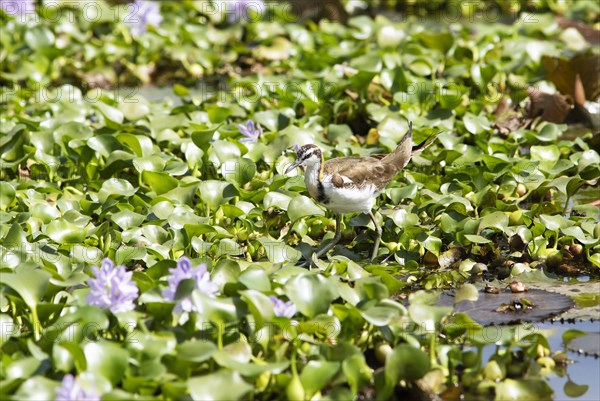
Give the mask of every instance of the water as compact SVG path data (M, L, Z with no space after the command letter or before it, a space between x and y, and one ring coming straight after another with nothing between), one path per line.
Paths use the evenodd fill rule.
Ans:
M582 400L596 401L600 400L600 358L592 356L586 356L569 350L568 356L574 362L566 367L567 374L563 378L553 373L549 375L549 383L555 393L554 400L558 401L569 400ZM575 324L545 323L541 324L539 328L548 329L556 329L556 333L548 338L552 350L558 350L563 348L562 339L562 334L566 331L572 329L581 330L587 332L600 332L600 321L580 321ZM576 398L571 397L565 394L564 387L569 379L579 385L585 385L589 386L588 390L581 396ZM600 342L595 350L600 355Z
M579 354L578 352L568 351L568 357L573 362L566 366L566 374L561 376L556 373L557 369L545 377L554 392L553 400L558 401L566 401L570 400L585 401L596 401L600 400L600 358L588 355ZM548 341L552 352L564 350L564 346L562 342L562 336L565 331L575 329L590 333L600 333L600 321L596 320L594 321L578 321L575 323L564 323L556 322L552 323L548 322L537 324L537 330L555 330L554 334L548 337ZM583 385L588 386L587 391L578 397L571 397L565 393L565 385L570 381L582 386ZM483 359L484 363L488 361L495 351L495 346L491 345L484 348L483 353ZM600 342L595 350L600 355Z

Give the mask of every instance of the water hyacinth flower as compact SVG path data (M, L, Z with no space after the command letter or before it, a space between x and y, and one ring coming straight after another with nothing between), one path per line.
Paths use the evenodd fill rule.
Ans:
M54 401L100 401L100 396L96 392L90 389L84 389L73 375L67 374L63 379L60 387L56 388Z
M292 318L295 314L297 310L295 306L292 301L285 302L281 300L274 296L269 296L269 298L274 305L274 311L275 315L279 317L283 317Z
M251 142L255 142L259 139L262 134L262 130L258 124L255 126L254 120L247 120L246 125L240 124L238 126L239 131L245 138L240 139L240 142L244 143Z
M265 4L263 0L235 0L222 3L224 8L223 12L227 14L228 23L237 23L245 21L254 21L258 18L251 17L252 12L259 15L264 13L265 8Z
M150 25L157 27L161 24L163 18L160 11L160 1L139 0L135 0L130 7L131 11L124 21L127 26L128 24L132 36L136 37L140 36L147 31L147 26Z
M207 271L206 264L202 264L193 268L191 266L191 261L186 257L182 257L178 260L176 268L169 269L170 275L168 279L168 288L163 291L162 295L168 300L173 301L178 287L181 281L187 279L192 279L196 281L196 289L208 295L214 295L218 290L217 284L211 281L209 272ZM174 309L175 313L198 311L192 302L191 295L178 301Z
M134 302L138 296L139 290L135 282L132 281L132 272L127 272L125 266L121 265L115 267L113 263L110 259L106 258L102 261L100 269L95 266L91 268L95 278L88 278L88 284L91 290L87 297L87 302L91 305L96 305L103 309L108 309L113 313L125 312L133 310L135 306Z

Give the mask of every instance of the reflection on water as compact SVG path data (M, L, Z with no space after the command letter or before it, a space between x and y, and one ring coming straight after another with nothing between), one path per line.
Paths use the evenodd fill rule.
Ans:
M586 400L595 401L600 400L600 358L597 356L588 356L582 355L576 352L569 352L568 356L574 362L566 367L566 374L562 378L556 374L551 374L549 383L555 393L554 400ZM548 339L552 350L557 350L563 348L562 339L562 334L566 331L572 329L581 330L590 333L600 333L600 321L580 321L575 324L545 323L540 326L545 329L555 329L557 332ZM586 392L580 396L575 398L568 395L564 392L574 388L573 383L580 385L584 385L589 386ZM600 342L595 350L600 355Z
M584 355L570 351L567 355L572 362L563 369L555 368L552 373L545 377L554 392L554 401L576 400L581 401L600 401L600 358L596 356ZM552 352L565 349L562 343L562 336L565 331L573 329L594 333L600 333L600 320L594 321L579 321L574 324L556 322L552 323L548 322L537 324L536 330L555 330L554 334L547 338ZM483 362L487 361L494 354L495 346L491 344L483 349ZM596 349L600 355L600 342ZM573 396L577 392L580 396Z

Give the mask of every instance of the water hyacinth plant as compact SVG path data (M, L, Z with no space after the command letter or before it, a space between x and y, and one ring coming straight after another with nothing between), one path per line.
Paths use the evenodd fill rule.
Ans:
M125 266L121 265L115 267L111 259L105 258L102 262L100 267L92 267L95 278L88 278L88 284L90 288L90 292L87 297L87 302L91 305L98 306L103 309L107 309L114 313L128 312L135 308L135 301L138 296L139 290L135 282L132 281L132 272L127 272Z
M295 306L292 301L286 302L274 296L269 297L274 306L274 311L275 315L279 317L283 317L292 318L295 314L297 310Z
M262 134L262 128L252 120L248 120L245 125L240 123L238 126L238 131L245 137L238 140L242 143L255 142L259 139Z
M279 2L220 0L165 1L143 0L0 0L0 36L0 339L2 399L210 400L511 399L600 399L598 362L566 348L598 354L598 320L566 325L569 319L598 318L600 263L600 230L597 185L600 175L597 128L542 120L555 102L571 112L599 97L596 38L573 19L592 29L600 14L595 2L571 0L459 2L315 0ZM383 232L377 260L369 262L376 236L369 215L346 215L338 226L334 214L320 204L303 178L284 170L297 159L298 147L312 143L320 148L324 159L389 154L403 138L413 120L415 144L442 130L436 141L402 170L376 200L374 217ZM528 85L576 99L585 92L585 102L533 100ZM348 20L316 20L333 2L347 8ZM341 227L341 241L324 257L310 256L331 241L336 227ZM538 322L562 312L565 326ZM510 7L510 16L490 22L502 7ZM515 280L523 284L517 293L505 287ZM527 103L537 104L542 113L529 112ZM359 173L365 166L346 159ZM378 177L376 171L364 175L368 181Z
M101 396L92 389L87 389L83 387L77 378L70 374L66 374L63 379L60 386L56 388L54 401L99 401Z
M191 261L186 257L182 257L178 260L176 268L169 269L170 275L168 278L168 288L164 290L162 294L167 300L174 301L177 293L177 289L181 281L190 279L195 281L195 288L207 295L213 295L218 291L218 287L215 283L211 281L210 276L204 263L193 268L191 266ZM197 311L192 301L191 296L187 296L177 302L173 312L177 313Z
M124 22L128 25L132 36L138 37L147 31L147 26L150 25L157 27L161 24L163 17L160 11L160 7L161 1L137 0L132 4L133 11L126 18Z

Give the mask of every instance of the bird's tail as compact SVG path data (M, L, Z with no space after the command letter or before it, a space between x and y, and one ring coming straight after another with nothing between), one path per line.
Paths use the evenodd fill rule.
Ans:
M431 135L419 144L415 146L412 147L412 156L418 155L419 154L432 144L439 134L443 132L444 131L440 131L436 133Z
M412 135L412 121L409 121L409 130L395 150L391 153L385 156L382 160L383 163L389 163L395 166L398 172L407 165L412 157L419 154L429 146L430 146L441 131L428 137L426 140L415 146L413 146Z

